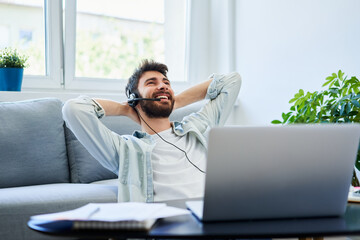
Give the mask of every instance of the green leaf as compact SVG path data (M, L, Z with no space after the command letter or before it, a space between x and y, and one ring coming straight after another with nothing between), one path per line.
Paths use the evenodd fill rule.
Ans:
M345 110L347 115L348 114L349 114L351 110L351 106L350 102L347 102Z
M294 105L297 106L301 106L303 104L304 100L303 98L299 98L295 103Z
M340 85L338 80L337 80L334 82L334 86L340 87Z
M360 92L359 89L360 85L359 87L359 84L355 84L351 87L354 93L357 94Z
M294 97L296 98L293 98L288 102L291 103L295 102L298 98Z
M329 88L330 88L334 85L335 81L333 81L329 84Z
M330 87L329 92L334 94L338 94L339 92L338 88L331 88Z
M352 111L347 114L349 116L354 116L358 114L358 111Z
M355 84L356 83L356 79L351 78L351 79L345 81L347 85L348 84Z
M340 69L338 72L338 77L341 81L345 80L343 78L344 74Z
M340 101L342 101L350 98L351 96L351 94L347 95L340 99Z
M270 122L273 124L281 124L283 123L279 120L274 120Z
M332 79L326 82L321 86L324 87L333 81L334 79L332 77ZM327 77L326 79L328 79Z
M360 94L359 93L352 99L359 99L360 98Z
M359 112L353 120L355 122L360 122L360 115Z
M323 87L324 87L333 81L334 78L333 77L329 77L325 79L329 80L327 79L330 78L330 80L325 82L322 86Z
M332 76L328 76L326 79L326 80L331 81L335 79L337 77Z
M360 108L360 103L358 101L354 100L352 100L351 103L356 107Z
M352 76L350 80L355 82L358 83L360 81L354 76Z
M342 116L345 110L346 104L347 103L344 103L341 105L340 114Z
M293 114L288 120L288 123L294 123L295 117Z

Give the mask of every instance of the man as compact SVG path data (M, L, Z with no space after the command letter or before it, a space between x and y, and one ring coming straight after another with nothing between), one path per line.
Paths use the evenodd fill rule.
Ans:
M227 75L212 75L209 80L195 86L175 96L170 81L167 77L168 69L166 65L152 61L144 60L129 79L126 89L128 97L135 99L142 98L148 98L148 100L130 100L129 102L121 103L110 100L94 99L84 96L66 102L63 108L63 116L67 125L90 153L105 167L117 174L119 179L118 202L130 201L151 202L185 198L202 197L204 192L206 160L206 134L211 127L224 124L232 109L241 85L241 79L238 73L234 73ZM125 115L141 125L142 131L137 131L132 135L118 135L107 128L99 120L102 116ZM205 98L211 99L201 110L186 117L180 122L170 122L169 116L173 110L187 105Z

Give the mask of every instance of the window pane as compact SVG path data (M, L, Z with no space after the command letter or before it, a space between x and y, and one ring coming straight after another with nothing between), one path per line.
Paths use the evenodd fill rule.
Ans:
M80 77L126 79L131 75L135 67L137 67L141 59L150 58L164 63L164 0L89 0L77 0L77 7L76 49L76 65L75 76Z
M45 75L45 43L44 6L44 0L0 0L0 14L1 18L0 27L0 48L9 47L17 48L21 53L26 55L29 57L28 61L29 67L25 69L25 74L30 75Z

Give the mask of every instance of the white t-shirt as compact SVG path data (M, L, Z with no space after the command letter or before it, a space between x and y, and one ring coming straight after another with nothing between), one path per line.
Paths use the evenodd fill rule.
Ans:
M163 201L175 199L202 197L204 193L205 178L205 174L201 172L190 163L183 152L171 145L165 142L156 135L152 135L156 141L156 145L153 150L151 158L153 171L154 197L154 201ZM181 137L174 134L172 128L161 132L158 134L167 141L175 145L186 152L189 159L199 168L205 172L206 167L206 148L197 140L195 136L189 133Z

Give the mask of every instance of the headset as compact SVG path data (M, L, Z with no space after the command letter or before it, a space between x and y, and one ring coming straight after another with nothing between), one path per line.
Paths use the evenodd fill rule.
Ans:
M127 101L129 105L130 106L135 110L139 117L156 135L166 143L176 148L185 154L185 156L191 165L192 165L201 172L205 174L206 174L206 172L202 170L191 161L188 157L186 151L180 148L174 144L166 140L153 129L143 118L136 108L135 108L139 101L144 101L142 100L149 101L161 101L161 99L157 98L140 98L137 93L132 93L130 89L129 88L126 92L128 99Z
M127 103L128 101L129 106L132 106L130 107L135 108L139 101L143 100L150 101L161 101L161 99L159 98L141 98L137 95L139 94L133 93L131 92L129 88L126 93L128 98Z

